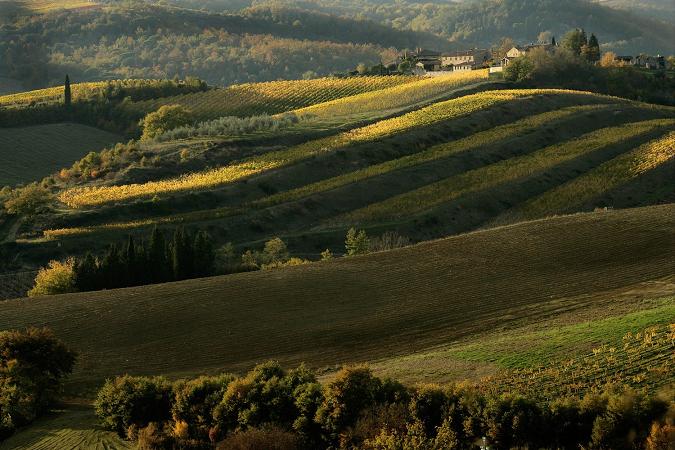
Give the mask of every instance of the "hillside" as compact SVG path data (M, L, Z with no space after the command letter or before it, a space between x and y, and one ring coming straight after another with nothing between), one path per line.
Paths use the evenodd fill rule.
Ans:
M466 234L398 250L304 266L136 288L11 301L0 303L0 324L2 328L32 325L48 325L81 355L69 388L79 390L98 384L106 377L118 373L185 375L218 370L241 371L264 359L276 358L289 365L305 361L316 367L402 355L498 329L529 325L553 315L587 311L605 318L635 306L635 299L674 294L670 283L655 291L644 284L672 277L672 241L672 230L675 225L675 209L672 205L567 216Z
M44 177L72 164L86 155L89 151L96 151L114 144L123 140L120 136L88 126L70 123L55 124L5 129L0 132L0 157L4 163L0 167L0 186L13 185L40 180Z
M433 33L446 38L451 44L465 48L477 47L490 47L504 37L510 37L521 43L534 42L542 31L549 31L559 37L572 28L579 27L595 33L607 48L625 54L645 52L667 54L675 52L675 32L667 19L672 16L672 2L659 0L631 1L615 0L599 1L575 0L563 2L553 2L545 0L492 0L433 2L402 1L388 2L368 0L286 0L282 4L295 5L309 10L351 17L364 17L398 29L422 31ZM211 0L206 5L215 11L226 9L229 2L221 0ZM174 0L176 4L195 5L194 0Z
M300 11L292 12L292 17L279 17L277 9L263 8L225 14L217 14L140 2L113 2L102 7L50 12L12 21L0 31L0 69L5 77L23 81L25 89L42 87L60 83L66 73L77 81L97 81L102 79L198 77L213 85L224 86L237 83L322 76L354 69L358 63L377 65L382 58L391 59L396 49L422 45L437 48L448 48L447 41L429 33L396 30L371 22Z
M207 229L219 245L231 242L239 253L260 247L265 240L280 235L293 253L316 259L326 247L340 254L346 230L356 225L374 236L393 230L417 242L472 230L493 224L614 206L641 206L672 201L672 180L667 175L673 163L672 145L675 114L672 108L649 105L585 92L558 90L500 90L471 93L491 86L472 76L426 79L294 110L299 122L282 128L237 136L196 136L189 139L135 145L120 150L120 159L87 168L100 174L97 180L81 176L75 167L67 172L70 181L54 178L53 188L61 203L40 216L40 221L21 225L17 249L26 265L45 264L46 258L64 257L124 240L127 233L146 234L151 227L183 224L195 229ZM153 165L139 163L141 158L159 160Z

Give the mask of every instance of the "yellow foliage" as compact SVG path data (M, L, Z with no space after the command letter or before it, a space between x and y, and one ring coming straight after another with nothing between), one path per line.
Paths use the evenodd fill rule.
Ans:
M67 293L75 291L74 278L74 260L71 258L63 262L51 260L46 268L41 268L36 277L34 287L28 293L29 297Z
M188 429L189 427L187 422L181 420L177 420L174 424L172 428L172 434L177 438L181 439L185 439L189 436L188 433Z

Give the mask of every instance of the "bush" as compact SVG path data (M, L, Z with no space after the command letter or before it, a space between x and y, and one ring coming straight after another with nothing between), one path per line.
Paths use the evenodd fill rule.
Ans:
M316 419L327 433L332 441L336 441L341 431L353 426L364 410L373 407L377 402L382 386L381 380L373 376L371 370L365 367L347 367L338 373L335 380L329 384L325 390L325 399L317 412Z
M363 230L358 231L353 227L348 230L345 241L346 256L350 256L359 255L368 253L370 245L370 241L365 231Z
M71 351L46 328L29 328L23 332L14 330L0 332L0 438L8 436L18 427L26 425L45 412L60 391L62 379L72 372L75 363L76 355Z
M9 199L5 201L4 206L7 211L12 214L25 215L30 217L37 213L52 201L53 197L49 191L36 183L33 183L23 188L15 190L12 194Z
M217 426L221 433L231 431L257 427L272 423L290 431L300 412L294 397L296 390L308 384L316 383L316 378L312 372L303 367L290 371L286 373L277 362L269 362L257 366L244 377L230 383L221 401L214 411L214 418Z
M220 450L293 450L300 448L298 437L294 434L275 427L261 429L255 428L247 430L233 433L226 439L218 444L216 448Z
M106 382L98 394L94 405L96 413L105 428L123 435L131 425L142 429L152 422L164 422L170 418L171 408L171 385L166 379L159 377L154 378L142 377L134 377L125 375Z
M77 290L75 286L74 259L70 258L64 262L54 261L50 261L47 268L41 268L36 276L34 287L27 293L29 297L60 294L74 292Z
M152 139L163 134L173 129L186 125L192 121L190 113L186 108L180 105L164 105L154 112L147 114L141 122L143 130L142 139L147 140Z
M228 386L235 378L229 374L212 377L202 377L192 380L181 380L174 384L174 401L172 409L173 421L187 423L187 437L207 441L210 428L214 427L213 413L215 408L223 398Z

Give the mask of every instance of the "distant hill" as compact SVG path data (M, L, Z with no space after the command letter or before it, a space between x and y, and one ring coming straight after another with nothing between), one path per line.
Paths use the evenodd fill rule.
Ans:
M413 48L420 45L447 50L451 46L444 38L425 32L402 31L369 21L335 17L327 14L278 7L255 7L236 13L220 14L139 3L113 4L93 9L57 10L16 20L0 30L0 74L23 81L25 88L37 88L60 83L67 72L74 81L97 81L101 79L198 77L214 85L228 85L232 83L313 77L354 69L359 62L371 66L392 58L395 53L391 48Z
M483 0L452 2L418 2L408 1L386 2L371 0L288 0L281 3L297 5L302 8L352 17L365 17L399 29L431 32L447 38L454 44L467 48L473 46L488 47L504 37L510 37L520 42L535 42L540 32L549 31L559 37L571 28L580 27L595 33L606 47L624 53L648 52L666 54L675 54L675 31L668 19L673 13L673 4L668 0L656 0L640 2L613 0L598 3L585 0L572 0L561 2L545 0ZM655 12L653 20L641 13L645 10ZM220 0L213 0L208 4L215 9ZM659 15L658 11L665 11L666 15ZM191 0L175 0L179 2Z

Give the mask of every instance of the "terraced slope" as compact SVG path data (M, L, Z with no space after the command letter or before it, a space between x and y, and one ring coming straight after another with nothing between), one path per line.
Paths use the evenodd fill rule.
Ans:
M83 125L71 123L63 123L15 128L0 128L0 186L36 181L59 170L64 167L68 167L91 151L100 149L122 141L122 137L99 129Z
M130 185L76 188L65 191L59 197L62 202L72 207L84 207L170 193L212 188L290 165L317 156L333 152L348 146L376 141L420 128L429 127L437 123L462 117L521 98L537 95L588 95L592 101L602 97L570 91L544 90L516 90L514 91L489 91L433 104L406 114L332 136L311 141L289 148L246 159L227 166L202 172L186 174L177 178Z
M394 251L290 268L145 287L9 301L0 304L0 328L48 325L81 355L70 389L80 390L98 384L105 377L124 372L135 373L183 375L222 370L241 370L271 357L292 365L303 361L319 366L406 354L494 329L533 323L552 314L586 308L615 297L616 290L633 291L640 283L672 276L675 204L654 207L560 217L462 235Z
M153 111L164 105L175 104L183 105L202 121L225 116L250 116L264 114L275 114L341 98L420 81L416 76L371 76L351 78L326 78L310 80L279 81L259 83L248 83L210 91L136 102L128 106L133 110L145 113Z
M503 90L482 92L440 102L344 132L238 158L236 151L228 149L228 165L138 184L107 185L95 184L62 191L60 199L73 208L43 232L49 239L59 239L63 249L88 246L104 235L119 240L119 233L159 224L181 223L212 227L212 232L245 248L277 234L292 242L298 251L317 255L327 247L340 252L345 230L354 224L376 233L394 229L418 241L479 228L499 218L500 223L516 221L508 215L521 205L578 178L578 185L586 185L594 170L616 158L635 169L627 169L611 183L597 182L585 195L583 205L569 205L558 212L593 209L594 198L650 175L673 160L671 131L675 128L675 110L583 92L556 90ZM662 196L644 197L632 196L637 206L662 201ZM537 219L556 212L542 210L525 217ZM98 233L98 237L83 241L74 239ZM650 163L641 163L647 154Z

